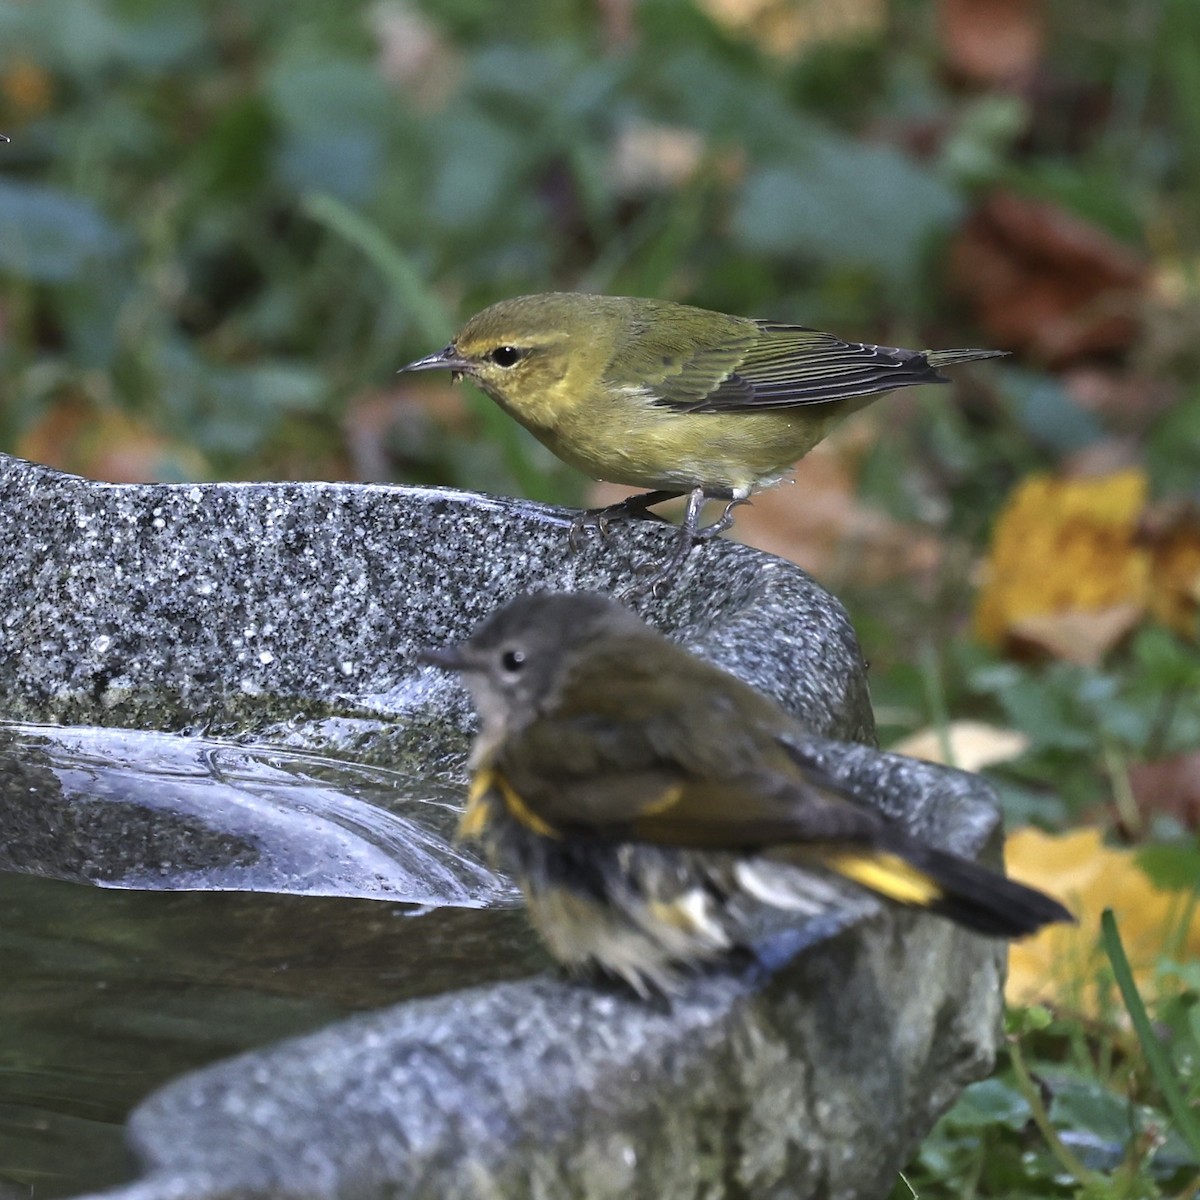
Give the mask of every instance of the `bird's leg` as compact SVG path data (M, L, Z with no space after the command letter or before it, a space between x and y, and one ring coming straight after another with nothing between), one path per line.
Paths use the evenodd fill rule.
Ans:
M602 540L606 536L611 522L633 519L649 519L662 520L658 516L647 511L650 507L683 495L682 491L664 490L654 490L635 495L609 506L583 511L571 521L570 540L572 549L577 551L581 547L584 531L595 528Z
M661 596L666 588L683 567L691 550L697 539L699 522L703 508L709 497L704 487L696 487L689 494L683 521L680 526L675 546L667 560L661 568L636 588L627 590L629 595L637 595L649 592L656 596Z
M718 520L703 528L696 531L694 537L696 541L707 540L719 535L729 529L734 523L734 517L733 512L736 507L751 503L748 497L732 497L715 495L708 493L706 499L728 499L726 506Z

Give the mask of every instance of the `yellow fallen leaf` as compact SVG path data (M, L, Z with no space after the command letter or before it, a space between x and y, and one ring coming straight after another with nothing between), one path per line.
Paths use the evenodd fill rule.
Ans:
M1148 548L1152 560L1149 606L1155 618L1182 636L1197 638L1200 634L1200 512L1194 502L1173 500L1158 505L1145 517L1139 541Z
M1120 627L1127 621L1129 605L1140 613L1147 603L1151 554L1137 539L1138 524L1146 504L1148 482L1140 470L1126 470L1099 477L1060 479L1045 475L1031 476L1016 489L998 518L975 610L975 631L982 641L996 646L1007 641L1032 619L1071 613L1121 613Z
M767 53L792 60L816 45L833 41L841 41L877 34L887 26L887 0L701 0L701 6L715 23L736 34L748 37Z
M921 730L901 740L890 748L892 752L969 771L977 771L987 766L1009 761L1022 755L1029 745L1029 738L1021 732L970 720L959 720L950 723L944 732L951 752L950 761L945 758L942 732L935 728Z
M1112 908L1139 988L1145 991L1153 979L1155 964L1169 947L1177 957L1200 957L1200 922L1194 922L1181 941L1177 941L1189 894L1156 888L1138 866L1133 851L1106 846L1098 829L1090 828L1055 836L1028 827L1015 832L1008 840L1005 857L1012 877L1051 893L1064 902L1079 920L1076 926L1055 925L1011 946L1006 997L1011 1004L1027 1004L1044 1001L1087 1015L1097 1013L1096 981L1106 961L1099 943L1099 918L1104 908Z

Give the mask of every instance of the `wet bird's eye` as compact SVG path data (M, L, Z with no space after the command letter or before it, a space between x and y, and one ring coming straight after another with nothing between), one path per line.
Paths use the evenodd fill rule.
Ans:
M489 355L490 359L497 365L503 368L508 368L513 366L524 356L524 352L513 346L506 345L495 348Z
M516 649L512 649L507 651L502 655L501 664L505 671L511 673L517 672L525 662L525 654L521 651Z

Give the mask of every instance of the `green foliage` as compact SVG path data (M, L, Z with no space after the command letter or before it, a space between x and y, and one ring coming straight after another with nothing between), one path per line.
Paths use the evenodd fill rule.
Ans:
M1196 1065L1200 1049L1200 993L1193 987L1159 1006L1158 1037L1170 1063L1150 1070L1130 1053L1133 1048L1116 1012L1112 1021L1087 1026L1078 1018L1054 1017L1045 1009L1014 1010L1009 1016L1010 1041L996 1075L969 1087L935 1128L891 1194L890 1200L960 1200L964 1195L1007 1200L1060 1197L1072 1200L1161 1200L1186 1195L1200 1168L1200 1159L1172 1118L1171 1104L1160 1084L1184 1089L1193 1107L1200 1099Z

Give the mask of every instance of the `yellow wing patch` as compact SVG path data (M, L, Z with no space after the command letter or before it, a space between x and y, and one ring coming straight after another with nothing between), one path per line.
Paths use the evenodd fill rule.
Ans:
M646 805L638 816L658 815L676 805L683 797L685 789L682 784L677 784L670 787L657 799Z
M486 798L495 786L495 772L490 768L483 768L474 773L468 793L466 806L461 816L456 832L456 840L478 839L486 827L489 816Z
M487 828L491 815L487 799L492 792L498 792L509 814L520 823L533 832L545 837L560 838L558 831L529 808L500 772L493 767L479 769L473 777L468 794L466 806L459 822L456 835L458 839L478 839Z
M862 850L852 851L848 850L834 853L822 860L833 871L873 891L899 903L925 907L937 902L944 895L941 887L928 875L894 854Z

